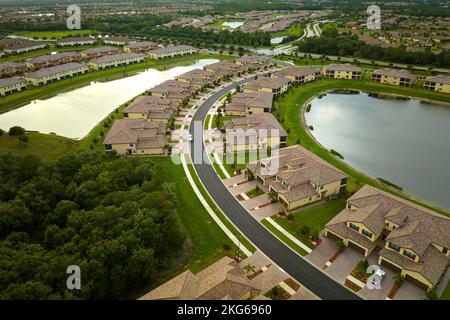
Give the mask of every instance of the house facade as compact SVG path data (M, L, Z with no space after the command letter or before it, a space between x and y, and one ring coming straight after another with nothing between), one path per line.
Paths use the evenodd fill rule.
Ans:
M0 80L0 96L4 96L18 92L19 92L27 88L27 83L25 79L21 77L18 77L14 76L16 77L12 77L1 79Z
M239 92L232 96L231 101L225 105L225 115L230 116L242 116L254 114L267 113L271 111L273 100L273 95L274 94L260 91L253 91L251 92Z
M302 84L320 79L321 77L321 72L320 68L310 67L289 67L279 71L277 71L275 75L284 77L288 79L292 84Z
M98 58L91 59L88 64L92 69L97 70L101 70L105 69L133 64L140 63L144 61L146 55L135 53L118 53L120 54L109 55L105 55Z
M423 87L427 90L429 90L439 92L450 93L450 76L449 76L437 75L439 76L435 76L427 77L425 80L424 85Z
M158 60L161 59L172 58L187 55L196 53L198 50L195 48L191 46L185 45L179 45L177 46L170 46L156 49L148 51L148 54L150 58Z
M323 76L327 78L337 79L360 80L362 79L362 69L358 67L354 66L350 64L333 64L328 66L323 69Z
M32 72L25 75L25 79L30 83L35 86L45 85L45 84L65 79L83 74L89 72L89 68L86 64L71 62L73 63L64 64L38 70L39 71Z
M378 253L378 263L402 275L410 282L427 291L432 290L439 280L449 261L450 253L450 219L398 197L370 186L366 185L347 200L346 208L329 222L325 226L324 235L341 241L347 246L359 251L367 258L378 247L382 249Z
M260 77L256 79L250 81L243 89L245 93L259 91L273 94L276 97L282 94L288 90L290 86L290 82L287 78L275 76L273 77Z
M404 86L408 87L412 85L415 81L416 77L407 70L386 69L377 70L373 71L371 77L371 81L386 84L398 86Z

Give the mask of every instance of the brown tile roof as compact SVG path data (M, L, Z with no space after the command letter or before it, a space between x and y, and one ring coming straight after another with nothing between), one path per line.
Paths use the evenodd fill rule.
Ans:
M318 73L320 73L320 68L312 67L297 67L293 66L281 70L276 73L285 76L289 76L300 77Z
M140 42L136 42L125 45L125 48L134 49L145 48L152 47L156 47L157 45L156 43L149 41L142 41Z
M328 66L327 66L323 69L326 71L338 71L357 72L362 72L362 69L356 66L354 66L350 64L333 64Z
M260 77L257 79L251 80L246 87L250 89L259 90L259 88L268 88L277 90L288 84L289 84L289 80L285 78L281 77L277 77L276 76L272 77Z
M378 75L384 76L391 77L405 78L413 80L415 79L415 76L408 71L403 69L401 70L395 69L391 69L387 68L385 69L381 69L373 71L373 74Z
M279 132L275 135L282 137L286 137L287 133L271 113L262 113L260 114L254 114L243 117L234 118L228 121L224 121L224 129L228 130L245 129L243 130L252 129L257 133L261 130L267 130L267 136L270 136L275 133L270 130L276 130Z
M190 83L201 86L212 82L216 80L220 77L219 76L212 72L205 70L199 69L195 69L190 71L189 71L177 77L177 79L182 79L187 81Z
M130 53L127 52L123 53L115 54L111 55L107 55L96 58L90 60L91 63L102 63L126 59L145 58L144 54L129 52Z
M434 76L431 76L426 78L426 81L435 82L437 83L450 84L450 76L438 75Z
M171 110L171 111L175 112L179 103L174 100L159 97L151 96L145 95L147 96L140 96L133 101L124 111L124 113L139 113L143 114L147 113L151 111L167 111Z
M193 47L188 45L179 45L175 46L169 46L161 48L158 48L150 51L150 53L158 54L162 54L175 52L189 50L193 50L197 49Z
M0 73L4 71L5 70L12 68L26 68L26 65L22 63L18 63L13 61L7 61L9 62L0 63Z
M244 68L230 61L225 60L216 63L210 64L204 67L205 70L209 70L213 72L218 75L223 76L228 75L232 75L243 72Z
M87 37L67 37L65 38L61 38L58 42L58 43L75 42L82 42L91 41L95 42L96 40L95 38Z
M25 61L31 64L36 64L49 63L61 61L68 58L71 59L81 59L80 55L76 52L61 52L59 53L40 56L33 58L28 59Z
M226 105L225 108L227 110L240 110L241 107L247 107L268 109L270 110L272 106L273 98L273 94L265 92L250 92L248 93L240 92L232 97L231 102Z
M176 94L184 96L188 96L194 92L195 88L190 84L186 83L176 80L168 80L150 89L149 92L152 93L172 94Z
M152 147L156 146L160 147L164 147L164 141L165 125L160 122L149 122L139 119L121 119L115 121L105 138L104 144L121 144L136 143L138 147Z
M23 82L26 82L24 78L22 77L8 77L10 78L6 78L0 79L0 88L6 87L12 85Z
M89 54L87 55L93 54L109 52L115 52L119 53L119 49L115 47L108 46L105 46L101 47L91 48L81 51L82 54Z
M29 73L28 73L24 76L27 78L32 78L36 79L55 74L59 74L58 73L82 68L83 69L87 68L86 64L82 63L78 63L72 62L71 63L63 64L47 68L41 69L37 71Z

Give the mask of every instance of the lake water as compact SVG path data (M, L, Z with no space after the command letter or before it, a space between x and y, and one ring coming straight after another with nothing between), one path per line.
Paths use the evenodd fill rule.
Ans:
M223 26L227 26L232 29L235 29L245 24L245 22L242 22L237 21L233 22L226 22L222 23Z
M135 96L151 88L164 81L171 79L185 72L220 61L215 59L202 59L190 65L176 67L161 71L150 69L136 75L116 80L105 82L92 82L90 85L57 95L45 100L36 100L22 107L0 115L0 128L6 130L15 125L23 127L27 130L45 133L53 133L73 139L81 139L104 118L115 109Z
M312 133L317 140L328 149L333 149L343 155L346 162L352 166L373 177L387 180L401 187L407 192L445 208L450 208L450 107L423 103L415 99L405 100L382 99L371 97L367 93L351 94L337 94L333 93L312 101L311 111L305 114L306 123L313 126Z

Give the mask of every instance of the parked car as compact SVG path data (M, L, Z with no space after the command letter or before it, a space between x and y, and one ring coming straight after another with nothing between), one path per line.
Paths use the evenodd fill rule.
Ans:
M381 269L377 269L375 273L372 278L372 284L376 286L380 285L381 282L385 276L385 272Z

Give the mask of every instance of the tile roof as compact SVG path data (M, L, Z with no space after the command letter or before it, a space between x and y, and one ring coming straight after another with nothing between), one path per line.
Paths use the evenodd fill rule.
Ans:
M373 71L373 74L378 75L389 77L395 77L411 79L411 80L415 79L415 76L408 71L406 70L391 69L387 68L385 69L381 69Z
M115 47L107 46L102 46L104 47L99 47L91 48L81 51L82 54L94 54L108 52L113 51L118 53L119 51L119 49Z
M156 93L171 94L169 93L178 94L182 94L186 96L190 95L191 94L195 91L195 88L190 84L186 83L176 80L168 80L154 87L149 90L150 93Z
M13 61L7 61L9 62L0 63L0 72L2 72L4 70L11 68L26 68L26 65L22 63L18 63Z
M350 64L333 64L328 66L327 66L323 69L326 71L345 71L358 72L362 72L362 69L356 66L354 66Z
M71 51L69 52L60 52L60 53L44 55L33 58L28 59L25 61L31 64L38 64L55 62L60 61L63 59L69 58L73 59L74 58L80 58L80 55L76 52Z
M0 88L1 88L12 85L23 82L26 80L22 77L10 77L8 78L4 78L0 79Z
M58 42L58 43L73 42L82 42L91 41L95 42L96 40L95 38L87 37L67 37L65 38L61 38Z
M164 141L165 125L160 122L150 122L140 119L121 119L115 121L105 138L104 144L121 144L136 143L141 146L148 145L155 145L163 147L165 145L161 144L161 135ZM155 141L143 141L148 139L152 139Z
M233 95L230 103L226 104L225 109L228 110L240 110L240 106L246 107L271 109L273 100L273 94L265 92L250 92L246 93L242 92Z
M252 135L257 134L255 135L273 136L286 137L287 133L271 113L263 113L257 114L248 115L244 117L233 118L230 120L224 122L224 128L226 131L228 137L232 136L235 132L238 135L242 133L242 130L255 130L250 132Z
M29 73L24 76L27 78L33 78L37 79L42 77L51 75L63 72L80 68L87 68L86 64L82 63L78 63L72 62L71 63L63 64L47 68L41 69L37 71Z
M299 77L306 76L311 74L320 73L320 68L312 67L297 67L293 66L281 70L276 73L278 75Z
M427 81L435 82L440 83L446 84L450 84L450 76L438 75L434 76L431 76L426 78Z
M179 103L174 100L159 97L151 96L145 95L147 96L140 96L133 101L124 111L126 113L139 113L143 114L152 111L160 111L171 110L175 111Z
M110 55L107 55L96 58L90 60L91 63L102 63L120 60L126 59L145 58L145 55L137 53L129 52L131 53L122 53Z
M273 76L275 77L260 77L257 79L251 80L246 87L258 90L260 88L269 88L277 90L283 87L284 86L289 84L289 80L285 78L281 77Z
M159 48L149 51L149 53L160 54L170 53L180 51L190 50L194 50L197 49L193 47L188 45L179 45L175 46L169 46L161 48Z
M131 49L138 48L155 47L157 46L157 44L153 42L149 41L141 41L139 42L130 43L126 45L125 44L125 48L129 48Z

